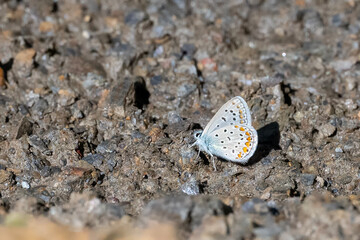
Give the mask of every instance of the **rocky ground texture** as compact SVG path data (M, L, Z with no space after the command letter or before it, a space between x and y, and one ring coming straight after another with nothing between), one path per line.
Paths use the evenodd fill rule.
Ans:
M227 1L149 0L81 0L3 0L0 6L0 229L9 238L44 239L67 239L71 236L80 239L277 239L360 239L360 18L360 0L231 0ZM206 154L196 158L197 149L192 147L194 130L202 129L221 106L233 96L243 96L252 111L253 124L259 135L259 147L248 164L243 165L216 159L216 172Z

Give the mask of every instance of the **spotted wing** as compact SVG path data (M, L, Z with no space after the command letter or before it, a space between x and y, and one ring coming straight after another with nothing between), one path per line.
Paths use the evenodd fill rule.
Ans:
M258 136L256 130L252 126L242 125L227 125L217 129L206 135L207 142L211 153L226 160L235 162L246 163L254 153L257 147L258 141Z
M204 134L210 133L225 126L230 125L240 125L240 124L244 125L251 126L251 114L247 104L243 98L239 96L233 98L227 102L222 106L211 120L207 125L204 130Z

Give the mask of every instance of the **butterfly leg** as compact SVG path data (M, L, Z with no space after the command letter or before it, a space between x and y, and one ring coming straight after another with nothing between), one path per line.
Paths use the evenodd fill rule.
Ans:
M216 167L215 162L214 156L211 154L210 153L211 159L211 160L213 164L214 171L217 171Z
M199 149L195 160L197 160L200 154L200 147Z
M196 161L199 156L201 151L199 146L198 148L198 152L196 158L195 159ZM195 147L193 146L197 145L197 141L196 141L189 147Z

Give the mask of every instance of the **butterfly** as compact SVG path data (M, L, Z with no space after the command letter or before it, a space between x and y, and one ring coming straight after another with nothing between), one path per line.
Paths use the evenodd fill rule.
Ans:
M243 164L247 163L254 153L257 147L258 141L257 131L251 126L251 114L248 105L242 97L238 96L233 98L224 104L206 126L203 131L199 130L194 132L195 143L193 145L197 145L199 150L208 153L211 157L215 171L216 169L214 158L214 155L226 160L234 162L238 162Z

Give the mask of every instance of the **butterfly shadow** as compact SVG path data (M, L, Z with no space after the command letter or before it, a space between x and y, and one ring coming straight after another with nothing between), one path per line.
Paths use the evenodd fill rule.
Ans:
M265 157L272 151L270 150L277 150L281 149L279 145L280 139L280 135L279 124L276 122L272 122L268 124L257 130L258 136L258 145L256 150L254 154L245 165L245 166L249 166L254 164L260 161Z

